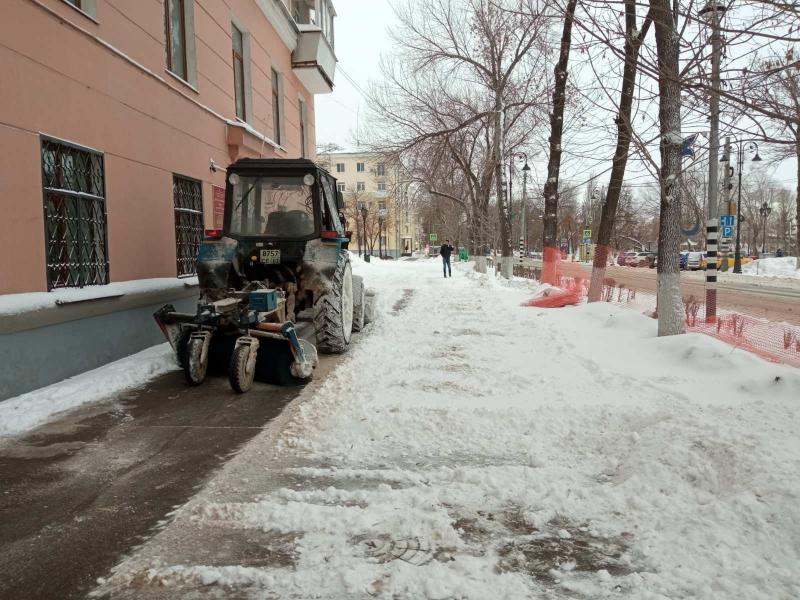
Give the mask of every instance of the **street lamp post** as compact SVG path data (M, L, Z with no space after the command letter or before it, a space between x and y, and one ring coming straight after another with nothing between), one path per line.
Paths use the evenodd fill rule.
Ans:
M512 170L513 172L513 162L515 158L524 161L524 165L522 169L523 173L523 190L521 203L520 216L519 259L519 265L522 266L525 252L526 240L526 212L527 190L527 180L528 172L531 170L528 164L528 156L526 152L518 152L512 154L511 160Z
M759 209L759 213L761 214L763 223L762 249L761 253L764 254L766 251L766 230L767 220L772 210L771 206L766 202L764 202Z
M378 210L379 234L379 258L383 259L383 226L387 211L384 207Z
M370 260L368 252L367 235L367 228L366 226L368 211L365 203L361 208L362 224L363 222L362 228L364 244L364 258L365 262L369 262Z
M737 209L736 234L734 265L734 273L741 273L741 225L743 218L741 212L742 196L742 182L744 159L744 150L751 151L755 154L750 161L754 162L758 162L762 160L758 153L758 145L754 142L749 142L744 144L740 141L736 141L737 153L738 186Z

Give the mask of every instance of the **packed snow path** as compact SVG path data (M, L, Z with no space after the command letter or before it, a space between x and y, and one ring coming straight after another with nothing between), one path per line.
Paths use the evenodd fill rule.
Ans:
M460 264L451 279L442 278L439 260L359 264L357 270L380 293L378 320L327 380L306 390L302 401L286 412L275 428L254 439L163 531L103 581L96 595L138 598L173 597L488 599L510 598L785 599L800 597L800 441L800 377L797 371L772 365L699 334L656 339L655 322L631 310L603 304L550 311L519 306L532 294L535 284L479 276Z

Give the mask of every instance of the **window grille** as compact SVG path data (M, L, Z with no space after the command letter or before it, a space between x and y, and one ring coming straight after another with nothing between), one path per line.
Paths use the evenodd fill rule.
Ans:
M43 138L41 147L42 159L46 246L46 258L48 291L57 288L107 284L109 279L109 266L107 252L107 220L104 179L104 163L102 154L55 140Z
M176 175L173 175L173 190L175 213L175 230L177 271L178 277L196 275L196 261L200 244L203 238L203 224L202 183L196 180Z

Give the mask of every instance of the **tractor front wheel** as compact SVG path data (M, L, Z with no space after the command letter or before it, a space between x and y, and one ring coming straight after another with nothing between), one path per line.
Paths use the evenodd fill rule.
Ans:
M232 355L229 370L229 381L233 390L238 393L245 393L251 389L254 379L256 367L256 362L259 346L258 341L253 338L247 338L246 341L241 338L237 342Z
M350 262L346 255L342 254L339 258L335 272L331 281L329 290L318 299L314 306L314 319L317 347L320 352L331 354L339 354L344 352L349 344L353 328L354 291L352 269Z
M209 332L192 333L187 343L186 354L186 359L184 365L184 372L187 382L193 385L199 385L203 383L206 377L208 366L208 348L211 336Z

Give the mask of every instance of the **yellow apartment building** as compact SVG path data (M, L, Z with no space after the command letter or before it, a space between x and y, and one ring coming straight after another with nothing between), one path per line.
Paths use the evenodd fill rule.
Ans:
M353 233L352 250L360 253L366 250L370 255L396 258L410 255L421 248L419 223L411 199L411 182L404 178L400 169L395 165L385 162L383 158L371 153L335 152L318 154L318 161L337 178L339 191L343 192L347 208L346 213L349 228Z

